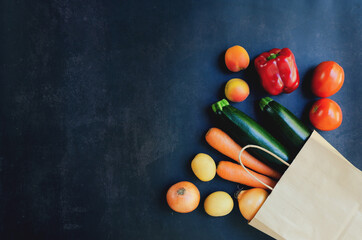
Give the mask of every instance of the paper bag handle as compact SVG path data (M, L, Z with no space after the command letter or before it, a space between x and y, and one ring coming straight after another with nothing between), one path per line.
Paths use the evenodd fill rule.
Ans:
M242 162L241 157L242 152L246 150L248 148L256 148L261 150L267 153L275 158L281 162L285 165L289 167L291 165L285 161L275 154L268 150L264 148L257 145L246 145L240 150L238 158L241 165L247 173L260 183L266 187L271 190L273 190L274 189L270 186L266 184L260 180L252 174L250 172L244 165Z

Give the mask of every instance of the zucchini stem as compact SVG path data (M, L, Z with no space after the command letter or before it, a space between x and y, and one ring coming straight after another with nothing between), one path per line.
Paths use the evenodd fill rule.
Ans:
M229 104L229 102L225 99L223 99L219 101L212 105L212 109L215 114L218 110L222 111L223 107L228 106Z
M265 106L269 104L269 102L273 101L273 99L269 97L265 97L261 99L259 103L259 105L262 111L264 110Z

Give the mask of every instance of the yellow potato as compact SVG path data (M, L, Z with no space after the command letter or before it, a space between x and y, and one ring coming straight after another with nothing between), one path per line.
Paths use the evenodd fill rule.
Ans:
M191 163L191 167L194 173L200 180L205 182L211 180L215 177L216 173L216 165L213 159L208 155L203 153L198 153L194 158Z
M204 204L204 208L207 214L215 217L224 216L228 214L232 211L234 204L233 200L229 194L220 190L209 195L205 200Z

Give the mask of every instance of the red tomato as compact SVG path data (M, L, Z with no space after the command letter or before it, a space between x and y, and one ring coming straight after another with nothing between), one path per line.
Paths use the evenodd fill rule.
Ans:
M330 99L326 98L318 100L314 103L310 111L309 116L311 122L314 126L315 127L320 130L327 131L333 130L337 128L341 125L342 121L342 112L340 106L334 101Z
M342 67L335 62L331 61L327 61L319 64L314 71L314 74L312 80L312 91L316 96L321 97L328 97L334 94L339 91L342 86L344 82L344 71Z

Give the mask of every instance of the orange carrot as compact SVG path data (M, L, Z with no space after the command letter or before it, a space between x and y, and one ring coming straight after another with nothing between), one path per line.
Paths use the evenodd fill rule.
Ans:
M242 184L253 187L257 187L265 189L269 189L268 188L259 182L247 173L243 167L239 164L237 164L227 161L220 161L217 167L217 172L218 176L226 180L239 183ZM249 170L250 173L256 177L261 181L273 188L276 184L276 182L270 178L266 176L257 173L251 170Z
M205 138L209 145L223 154L238 162L240 161L238 157L242 147L239 145L230 137L224 132L217 128L211 128L206 134ZM255 171L275 179L280 179L281 175L280 173L257 159L244 150L241 156L242 162L245 166Z

